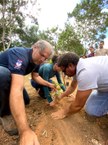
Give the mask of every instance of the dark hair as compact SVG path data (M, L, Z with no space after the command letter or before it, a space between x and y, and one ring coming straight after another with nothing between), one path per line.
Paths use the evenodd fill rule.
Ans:
M79 60L79 56L76 54L72 52L70 52L68 53L62 54L58 59L57 63L59 67L63 66L64 67L68 67L69 64L77 65L77 64Z
M57 63L58 57L58 55L53 55L52 58L52 62L53 64Z
M93 46L90 46L89 49L91 48L95 49L94 48Z

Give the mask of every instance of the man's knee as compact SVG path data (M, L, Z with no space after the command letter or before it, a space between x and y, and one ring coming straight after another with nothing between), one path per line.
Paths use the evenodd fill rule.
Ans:
M36 85L35 87L36 84L35 81L31 79L30 82L33 88L34 87L35 89Z
M86 105L84 109L85 109L85 111L88 115L93 116L99 117L103 116L102 110L101 112L99 109L100 108L97 108L89 106Z
M37 91L40 87L41 89L41 85L38 84L38 83L31 79L30 82L33 88L35 88Z

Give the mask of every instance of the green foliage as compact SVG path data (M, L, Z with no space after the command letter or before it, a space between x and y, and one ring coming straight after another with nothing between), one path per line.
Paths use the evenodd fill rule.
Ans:
M53 100L55 101L60 98L59 97L63 92L63 91L60 86L60 84L59 84L53 80L53 82L52 82L55 86L56 87L56 91L51 91L50 94Z
M39 31L38 35L39 33L39 39L44 39L51 43L56 49L57 40L58 36L58 27L51 27L53 28L42 31Z
M0 39L1 37L0 43L0 47L4 49L2 50L5 50L5 48L9 48L10 47L14 45L12 44L16 44L25 45L26 42L26 46L28 46L33 42L34 42L33 38L34 34L32 29L34 29L35 28L31 28L32 36L32 41L30 38L27 33L31 33L29 32L26 33L25 29L29 30L26 28L25 27L25 20L26 16L27 18L29 17L31 21L29 22L33 21L34 24L38 25L37 18L34 16L32 16L25 11L24 10L25 6L27 10L27 6L29 1L27 0L11 0L5 1L7 0L1 0L0 3L0 9L1 13L0 18ZM34 7L36 4L36 0L30 0L31 3ZM10 41L6 41L7 37L11 38L10 39ZM34 36L35 41L37 40L36 36L35 38ZM22 41L19 40L22 39ZM19 37L20 39L17 38ZM13 41L14 38L14 43ZM16 38L16 42L15 40ZM25 42L22 42L23 41Z
M22 28L24 25L24 18L22 12L21 13L20 8L27 4L27 2L23 0L13 0L5 1L7 0L4 0L0 1L0 8L1 12L0 23L0 30L1 28L0 35L1 39L0 44L2 46L3 50L11 44L11 37L13 36L13 31L16 32L14 31L18 28L16 27ZM6 41L9 36L10 40L10 41Z
M53 27L50 29L48 29L44 31L40 31L40 35L39 33L41 39L42 37L44 39L45 37L47 41L48 40L53 46L56 46L56 39L58 36L58 27Z
M72 51L80 55L84 53L84 51L83 47L80 42L73 28L70 24L66 24L65 27L65 28L61 33L59 36L58 41L57 47L59 50L66 51Z
M18 29L20 30L17 29L17 34L18 32L19 36L22 46L29 47L31 47L35 42L39 40L38 33L38 26L33 26L29 27L31 28L27 27L26 28L22 30Z
M88 42L92 41L96 41L102 38L105 38L105 34L107 30L108 26L108 1L106 0L82 0L81 3L77 4L77 5L73 11L73 12L68 14L69 19L70 18L74 17L76 21L76 24L74 28L76 29L78 34L79 34L79 37L83 38L84 41L88 41ZM104 10L106 9L107 11Z
M16 29L16 32L14 33L17 33L19 38L19 42L15 42L14 40L13 44L19 44L21 46L27 47L31 47L32 44L33 46L33 42L34 44L37 40L42 39L49 41L53 46L55 46L54 37L55 36L57 36L57 28L48 29L45 31L40 31L38 26L34 25L30 27L26 27L23 29Z

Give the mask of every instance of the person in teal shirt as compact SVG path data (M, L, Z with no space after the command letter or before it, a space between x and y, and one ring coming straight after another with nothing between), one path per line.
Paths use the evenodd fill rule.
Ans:
M58 56L56 55L55 54L52 58L52 63L46 63L42 64L39 68L38 73L43 79L52 83L52 81L53 80L49 79L55 76L56 76L58 83L63 91L65 91L65 87L63 83L62 82L61 77L59 72L62 70L58 67L56 61L57 63ZM33 87L38 91L39 89L39 94L42 98L47 99L48 102L50 106L54 106L55 104L55 103L51 97L50 93L51 89L50 88L43 85L38 84L36 81L35 82L32 75L31 83L32 87Z

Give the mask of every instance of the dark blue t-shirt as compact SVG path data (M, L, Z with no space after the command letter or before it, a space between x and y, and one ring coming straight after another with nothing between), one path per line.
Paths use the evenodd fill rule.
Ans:
M30 73L35 69L33 68L40 66L35 64L32 61L32 50L31 48L15 47L13 48L12 48L0 53L0 66L3 66L7 68L11 71L11 73L17 74L26 75Z

